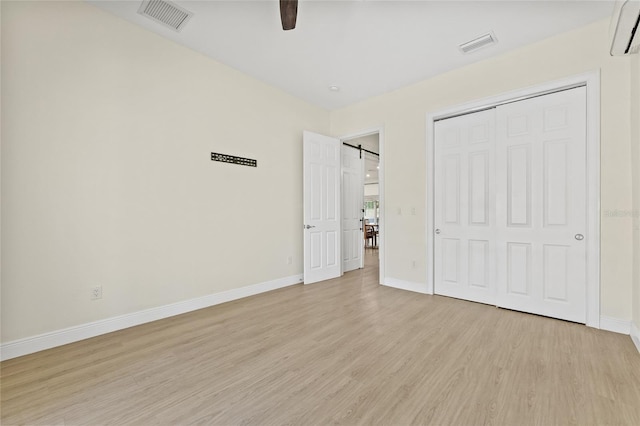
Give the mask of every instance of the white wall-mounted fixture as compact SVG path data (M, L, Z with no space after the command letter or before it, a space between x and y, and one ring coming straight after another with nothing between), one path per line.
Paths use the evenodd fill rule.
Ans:
M627 0L617 2L612 19L611 28L613 32L610 53L613 56L626 55L640 52L640 29L638 28L640 21L640 0Z
M138 13L151 19L178 32L182 30L193 14L193 13L171 2L164 0L144 0L138 10Z
M459 49L465 54L470 53L484 47L497 43L497 39L493 33L489 32L474 39L459 45Z

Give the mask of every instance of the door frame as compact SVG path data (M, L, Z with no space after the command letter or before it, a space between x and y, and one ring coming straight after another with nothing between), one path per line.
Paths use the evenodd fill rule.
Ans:
M513 91L458 105L426 114L426 198L428 207L426 211L427 273L426 278L428 294L434 294L434 172L435 166L434 162L435 144L434 123L439 120L465 114L476 112L502 104L555 92L579 86L586 86L586 113L587 127L586 131L587 167L587 236L586 246L587 251L586 268L587 285L586 292L586 326L600 328L600 215L601 208L600 201L600 70L593 71Z
M384 280L385 262L385 224L384 177L384 126L380 126L362 130L357 132L337 137L342 142L346 142L349 140L378 133L379 139L379 169L378 173L379 179L379 198L380 212L378 230L378 238L379 270L379 284L383 284ZM364 250L363 252L363 261L364 259Z

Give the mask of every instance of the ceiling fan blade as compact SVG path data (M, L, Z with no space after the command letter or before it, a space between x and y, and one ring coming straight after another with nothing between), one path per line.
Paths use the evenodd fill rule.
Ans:
M297 12L298 4L298 0L280 0L280 11L283 30L290 30L295 28L296 24Z

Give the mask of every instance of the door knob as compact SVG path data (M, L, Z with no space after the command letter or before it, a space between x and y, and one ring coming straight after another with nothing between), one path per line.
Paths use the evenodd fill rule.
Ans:
M440 234L441 232L441 230L439 229L435 229L435 234Z
M304 225L304 229L308 229L315 228L315 226L311 225Z
M580 234L576 234L575 237L576 240L580 241L584 239L584 235Z

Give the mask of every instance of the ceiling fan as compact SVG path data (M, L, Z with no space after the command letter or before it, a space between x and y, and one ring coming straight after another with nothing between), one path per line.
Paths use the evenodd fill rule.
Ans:
M283 30L290 30L295 28L296 24L297 12L298 4L298 0L280 0L280 11Z

